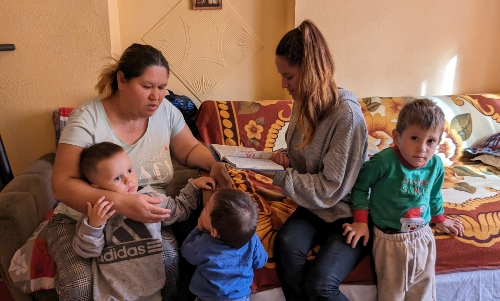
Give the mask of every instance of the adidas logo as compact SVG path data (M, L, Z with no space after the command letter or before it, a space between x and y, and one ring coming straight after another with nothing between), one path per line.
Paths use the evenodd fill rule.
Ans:
M106 264L148 256L155 254L161 253L162 249L162 245L160 240L154 239L144 239L144 240L129 242L122 244L104 248L102 253L97 259L98 264Z
M113 232L112 240L107 243L107 247L104 248L101 254L97 259L98 264L104 264L117 262L125 260L129 260L159 253L162 251L162 245L161 240L153 238L148 228L145 224L126 218L125 218Z

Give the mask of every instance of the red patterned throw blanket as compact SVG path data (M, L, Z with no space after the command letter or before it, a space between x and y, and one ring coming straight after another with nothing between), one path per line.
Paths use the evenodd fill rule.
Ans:
M285 147L284 136L291 114L292 100L270 101L241 102L233 101L205 101L202 105L196 122L202 139L207 144L213 143L251 147L259 150L270 151ZM250 194L257 203L259 211L259 219L257 232L269 256L267 264L261 269L256 270L252 287L252 291L260 291L281 286L276 273L273 244L277 232L284 222L293 212L297 206L292 200L283 196L279 187L272 185L272 180L252 171L239 170L228 167L235 188ZM374 276L371 259L368 255L358 265L347 277L343 283L370 284L374 283ZM315 248L309 254L312 261L319 248Z
M437 246L437 256L436 271L439 274L482 269L500 269L500 195L500 170L493 166L470 160L464 150L473 147L493 134L500 132L500 95L482 94L478 95L459 95L430 97L444 110L447 121L445 131L437 151L445 166L445 181L442 191L444 201L445 215L449 218L459 218L464 224L466 234L462 237L454 237L434 230ZM271 151L285 147L284 134L291 116L292 100L264 100L260 101L205 101L200 108L196 123L203 141L207 144L213 143L251 147L258 150ZM249 193L257 203L259 208L259 220L257 232L269 254L269 260L265 267L256 271L252 291L260 291L279 286L275 268L273 245L276 234L283 223L297 207L293 201L283 196L280 188L272 185L272 180L253 172L228 168L235 188ZM392 145L392 131L401 108L408 99L397 97L372 97L359 100L367 125L369 137L369 156ZM375 280L371 258L367 255L345 279L343 283L360 284L374 284ZM312 261L319 247L315 247L309 254Z

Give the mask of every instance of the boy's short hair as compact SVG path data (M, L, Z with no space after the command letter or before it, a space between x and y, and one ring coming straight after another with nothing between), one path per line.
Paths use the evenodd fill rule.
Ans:
M116 144L109 142L101 142L84 148L80 155L79 170L84 179L90 182L89 178L93 173L97 172L97 165L102 161L111 158L117 154L124 151L122 147Z
M424 130L441 128L444 131L445 117L443 111L433 102L429 99L423 98L421 99L416 99L408 103L403 107L398 116L396 127L397 132L401 135L405 128L410 125L416 125L421 126Z
M257 207L255 203L248 194L238 190L229 188L220 188L213 194L214 202L210 215L212 227L216 229L221 241L230 246L235 248L239 248L246 244L252 237L256 231L258 216Z

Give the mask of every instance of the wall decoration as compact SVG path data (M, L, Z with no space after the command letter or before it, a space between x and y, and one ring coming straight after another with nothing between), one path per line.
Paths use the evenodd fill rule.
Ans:
M209 13L201 13L195 10L189 9L192 0L182 0L152 28L141 38L145 43L153 46L162 51L169 63L172 72L192 93L201 102L205 101L232 76L235 72L239 71L243 63L247 61L257 53L263 47L263 43L250 30L228 1L224 0L224 7L219 10L214 10Z
M218 9L222 9L222 0L192 0L193 2L193 9L196 10L207 10Z

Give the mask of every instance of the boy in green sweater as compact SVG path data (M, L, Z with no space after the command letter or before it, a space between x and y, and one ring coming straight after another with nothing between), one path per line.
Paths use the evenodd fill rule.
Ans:
M435 300L435 266L436 252L435 241L429 223L435 223L437 228L447 233L463 236L463 225L458 219L450 220L444 216L443 202L440 190L444 179L444 168L440 159L435 153L444 129L444 114L438 106L428 99L417 99L404 106L399 115L395 130L393 130L394 146L383 150L372 157L363 165L351 194L354 218L354 223L343 225L347 243L354 247L362 236L364 246L369 240L368 211L374 223L373 231L374 239L372 251L378 280L378 300Z

